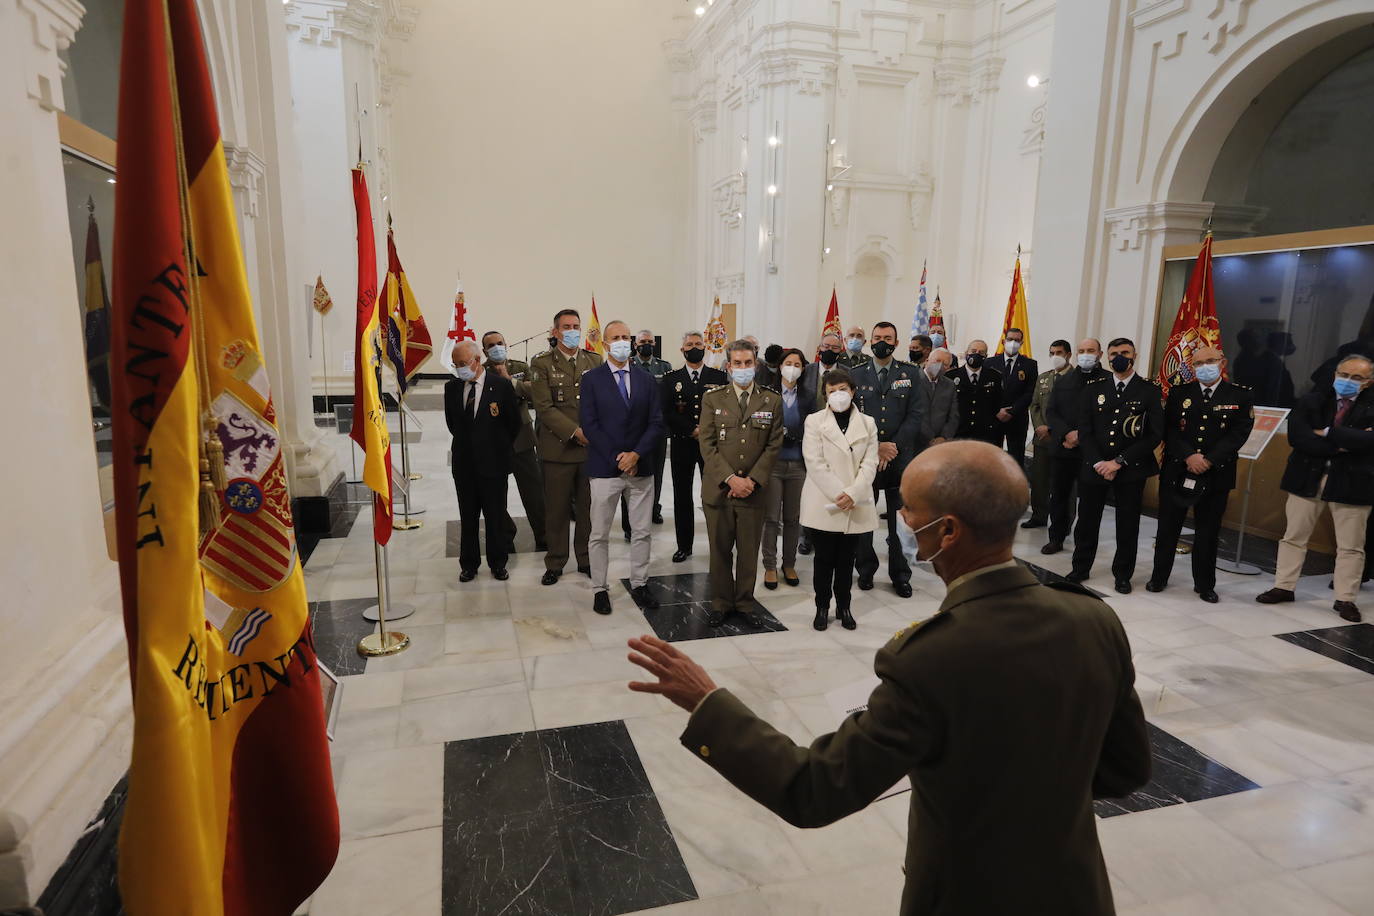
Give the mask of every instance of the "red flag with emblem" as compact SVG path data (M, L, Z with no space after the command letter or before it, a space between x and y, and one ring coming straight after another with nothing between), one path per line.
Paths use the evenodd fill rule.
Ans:
M1212 270L1212 234L1208 232L1196 260L1176 318L1162 357L1158 377L1165 396L1172 385L1191 383L1195 377L1192 366L1192 353L1203 346L1222 349L1222 341L1215 301Z

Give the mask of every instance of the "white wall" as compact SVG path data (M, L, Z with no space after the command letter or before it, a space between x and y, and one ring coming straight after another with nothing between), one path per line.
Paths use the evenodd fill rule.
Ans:
M577 3L455 2L428 0L420 5L420 25L406 45L391 117L391 204L400 254L432 332L439 339L448 328L455 280L462 272L471 323L478 331L500 328L510 341L538 333L538 353L554 311L567 306L586 310L594 290L602 322L618 317L657 330L669 343L684 323L679 310L684 304L677 273L686 207L683 126L673 110L670 62L661 45L680 29L681 3L586 0Z

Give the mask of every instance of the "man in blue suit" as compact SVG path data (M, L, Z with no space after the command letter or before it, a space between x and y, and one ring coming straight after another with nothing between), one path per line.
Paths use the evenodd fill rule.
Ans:
M665 430L657 381L650 373L632 363L633 335L627 323L617 320L607 324L603 332L608 361L584 373L581 386L580 423L588 443L585 470L591 489L591 531L589 549L592 582L595 591L593 609L599 614L610 614L612 609L608 591L608 570L610 530L623 495L627 505L631 532L631 592L641 609L659 606L647 588L650 553L650 522L652 513L655 451L663 446Z

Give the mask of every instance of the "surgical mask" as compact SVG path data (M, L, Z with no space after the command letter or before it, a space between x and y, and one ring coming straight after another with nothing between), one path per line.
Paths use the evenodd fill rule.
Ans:
M899 513L899 534L902 527L910 531L911 557L914 562L933 563L943 552L943 546L928 558L919 557L919 546L916 540L916 535L925 530L945 521L945 516L939 517L917 529L911 530Z
M924 351L917 349L911 349L908 351L909 361L913 363L920 363L924 357Z
M1018 355L1021 344L1021 341L1011 340L1004 341L1004 351L1006 355L1013 356Z
M561 341L564 347L574 349L580 346L581 342L581 331L574 328L561 332Z
M682 352L687 362L694 364L700 363L704 359L705 353L704 348L698 347L694 347Z
M610 355L617 362L623 363L628 360L633 351L633 345L629 340L619 339L610 342L608 347Z
M1062 356L1055 354L1050 357L1050 363L1053 370L1056 371L1062 370L1066 364L1066 359Z
M852 354L860 353L863 349L864 343L863 339L852 337L846 339L845 345L848 352Z
M753 383L755 375L755 370L752 366L748 368L732 368L730 372L733 383L741 388L746 388Z
M1336 394L1340 398L1355 398L1361 390L1361 384L1355 380L1340 378L1335 378L1333 382Z
M780 372L783 378L790 384L794 384L800 377L803 371L801 367L793 365L786 365L781 367Z
M1097 366L1098 358L1097 354L1087 353L1081 353L1077 355L1077 364L1080 369L1085 372L1091 371Z
M455 374L457 378L465 382L470 382L474 380L476 376L475 370L468 365L462 365L455 368Z
M946 339L942 334L935 333L930 335L932 342L932 346L937 349L943 347Z
M980 368L984 361L984 357L982 354L974 352L966 355L966 362L969 368L976 370Z
M507 348L503 345L498 344L490 347L487 352L487 356L490 361L497 363L505 362L507 358Z
M944 369L943 363L931 360L925 365L924 370L928 376L933 380L939 378Z
M1110 358L1110 366L1115 373L1124 373L1131 367L1133 360L1123 354L1118 354Z
M641 359L648 360L653 357L654 345L650 343L646 343L644 344L640 344L636 347L636 351Z
M852 394L844 390L836 390L827 395L827 404L830 410L837 413L842 413L846 411L850 408L852 401Z
M1199 382L1206 386L1210 386L1221 378L1221 367L1217 364L1202 364L1194 367L1195 374Z
M829 350L821 350L819 357L821 363L826 366L832 366L837 362L839 355L837 352Z
M890 357L895 349L894 345L885 341L879 341L872 344L871 350L876 358L884 360Z

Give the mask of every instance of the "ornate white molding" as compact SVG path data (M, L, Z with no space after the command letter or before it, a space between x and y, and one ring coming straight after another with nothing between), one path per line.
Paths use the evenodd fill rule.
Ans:
M848 263L846 276L851 278L856 275L858 263L866 257L874 257L883 261L887 268L888 280L900 279L901 274L898 268L901 262L901 253L891 242L886 235L874 233L868 236L852 250Z
M266 172L266 162L250 149L227 142L223 144L230 184L245 216L253 218L258 217L260 188L261 182Z
M747 176L742 172L737 172L713 184L712 193L718 215L728 227L733 228L739 226L742 220L741 215L747 189Z
M944 59L936 61L933 71L937 97L950 99L956 107L968 104L972 100L971 65L968 61Z
M732 303L738 305L743 297L745 282L745 278L743 272L718 276L715 282L715 293L723 303Z
M1247 20L1249 7L1253 0L1215 0L1215 7L1206 15L1211 24L1202 35L1202 40L1206 43L1209 53L1216 54L1222 51L1226 45L1230 36L1243 30Z
M1108 209L1104 213L1104 219L1110 238L1112 248L1118 251L1139 250L1149 235L1171 230L1196 230L1200 232L1213 213L1214 204L1205 202L1185 202L1162 201Z
M333 45L342 36L351 37L368 44L375 44L380 41L383 22L383 8L381 0L290 0L285 7L287 31L295 31L299 40L322 45Z
M1043 150L1045 138L1045 122L1048 98L1046 97L1030 112L1028 125L1023 130L1023 136L1020 146L1021 155L1039 155Z
M62 81L66 65L59 59L59 52L69 47L79 28L86 9L76 0L16 0L19 14L29 20L31 44L24 67L27 94L46 110L62 110L65 105L62 89Z
M758 89L786 85L792 85L799 94L820 96L834 86L837 67L837 56L831 52L799 51L792 49L766 50L758 56L756 63L746 75L748 97L752 100L757 97Z
M1187 11L1190 7L1190 0L1138 0L1135 8L1130 14L1130 19L1134 29L1139 30Z
M837 186L830 192L829 209L832 226L837 228L843 226L847 219L850 194L850 187Z
M996 57L988 57L975 62L970 73L970 82L973 103L979 102L989 95L998 91L1000 76L1006 62L1004 58Z

